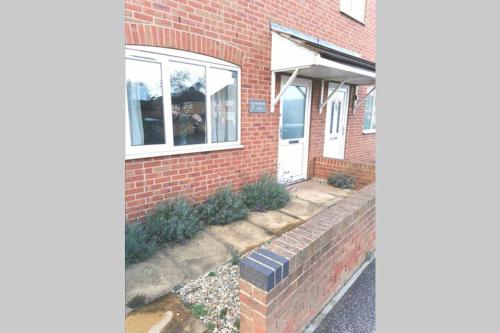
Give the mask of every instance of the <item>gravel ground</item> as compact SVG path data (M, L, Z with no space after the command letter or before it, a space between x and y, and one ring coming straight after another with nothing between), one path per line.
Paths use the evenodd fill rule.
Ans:
M207 328L213 332L228 333L238 332L239 328L235 326L235 321L239 319L239 266L230 263L219 267L217 270L206 275L200 277L187 283L180 289L177 292L184 303L190 304L193 311L200 318Z

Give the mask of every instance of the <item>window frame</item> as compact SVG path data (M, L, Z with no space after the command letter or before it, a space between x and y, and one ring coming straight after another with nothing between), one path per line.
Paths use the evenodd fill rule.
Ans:
M365 128L365 118L367 110L366 103L366 98L365 100L365 104L363 116L363 128L362 133L365 134L371 134L376 133L376 128L372 128L373 123L372 118L373 120L373 111L375 110L376 113L376 89L375 89L370 93L373 94L373 98L372 107L370 111L371 112L370 119L370 128L366 129ZM369 90L374 86L369 86L368 88L367 86L367 91L371 91Z
M356 21L360 23L365 24L366 10L366 1L368 0L361 0L363 3L363 8L361 17L358 17L353 14L352 9L352 2L357 0L340 0L339 3L339 11L344 14L348 16ZM349 1L350 3L350 10L345 9L345 7L341 4L345 1Z
M125 58L128 59L159 63L161 64L163 103L163 110L165 134L165 144L146 145L136 146L131 145L129 112L128 105L126 83L125 84L125 131L126 139L125 160L134 159L202 152L230 149L243 148L241 144L241 68L234 64L219 59L204 55L181 50L144 46L126 46ZM205 104L206 106L206 133L207 143L178 146L174 146L173 124L172 113L169 61L173 61L190 64L204 66L205 70L206 88ZM211 99L209 93L209 87L210 81L209 68L214 68L233 71L237 72L238 79L237 82L237 141L223 142L212 143L212 120Z

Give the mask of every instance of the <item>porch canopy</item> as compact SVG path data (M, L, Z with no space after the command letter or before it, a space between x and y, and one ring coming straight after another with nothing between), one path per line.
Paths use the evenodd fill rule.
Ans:
M282 94L299 74L303 76L322 80L320 113L336 91L345 84L368 86L374 86L376 77L375 70L375 63L360 58L358 53L344 49L329 43L283 27L271 22L272 40L271 69L273 73L272 78L272 107L278 102ZM281 73L290 74L290 78L285 84L278 95L274 97L275 73ZM334 81L340 83L334 91L323 101L324 81ZM363 103L360 101L357 105Z

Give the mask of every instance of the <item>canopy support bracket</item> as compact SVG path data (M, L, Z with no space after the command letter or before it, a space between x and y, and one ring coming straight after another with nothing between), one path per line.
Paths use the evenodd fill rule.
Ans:
M296 68L292 74L283 87L275 98L273 99L272 104L272 108L274 108L274 107L280 99L283 94L290 85L291 85L298 74L300 68Z
M322 111L325 105L329 104L328 103L332 98L337 91L338 90L343 87L343 86L348 79L345 79L334 89L323 103L322 102L319 109L319 113L322 113Z
M323 103L324 95L324 85L325 81L323 78L321 81L321 86L320 101L319 105L321 106ZM321 107L320 107L318 111L319 111L320 114L321 112Z
M356 110L367 98L375 89L375 86L373 86L371 90L358 102L357 102L353 108L353 114L354 114Z

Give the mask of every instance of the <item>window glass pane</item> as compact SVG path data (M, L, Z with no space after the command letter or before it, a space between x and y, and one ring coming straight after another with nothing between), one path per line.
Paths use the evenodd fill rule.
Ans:
M238 120L237 99L238 87L237 72L222 69L210 68L209 73L210 77L209 82L209 87L211 102L211 120L212 142L226 142L237 141L237 124Z
M174 141L175 146L206 143L206 90L205 67L197 65L175 62L170 62L170 76L171 92L172 114Z
M294 86L292 85L287 88L282 98L283 107L282 112L282 131L281 133L282 139L288 139L303 138L304 136L305 104L306 100L306 87L300 86Z
M371 129L375 129L375 91L374 91L366 98L365 103L364 125L364 130Z
M372 130L373 129L376 129L376 93L375 91L371 94L373 94L372 107L371 125Z
M161 64L130 59L126 59L126 78L127 96L131 142L132 146L159 144L165 144L164 119L162 88L161 68Z

